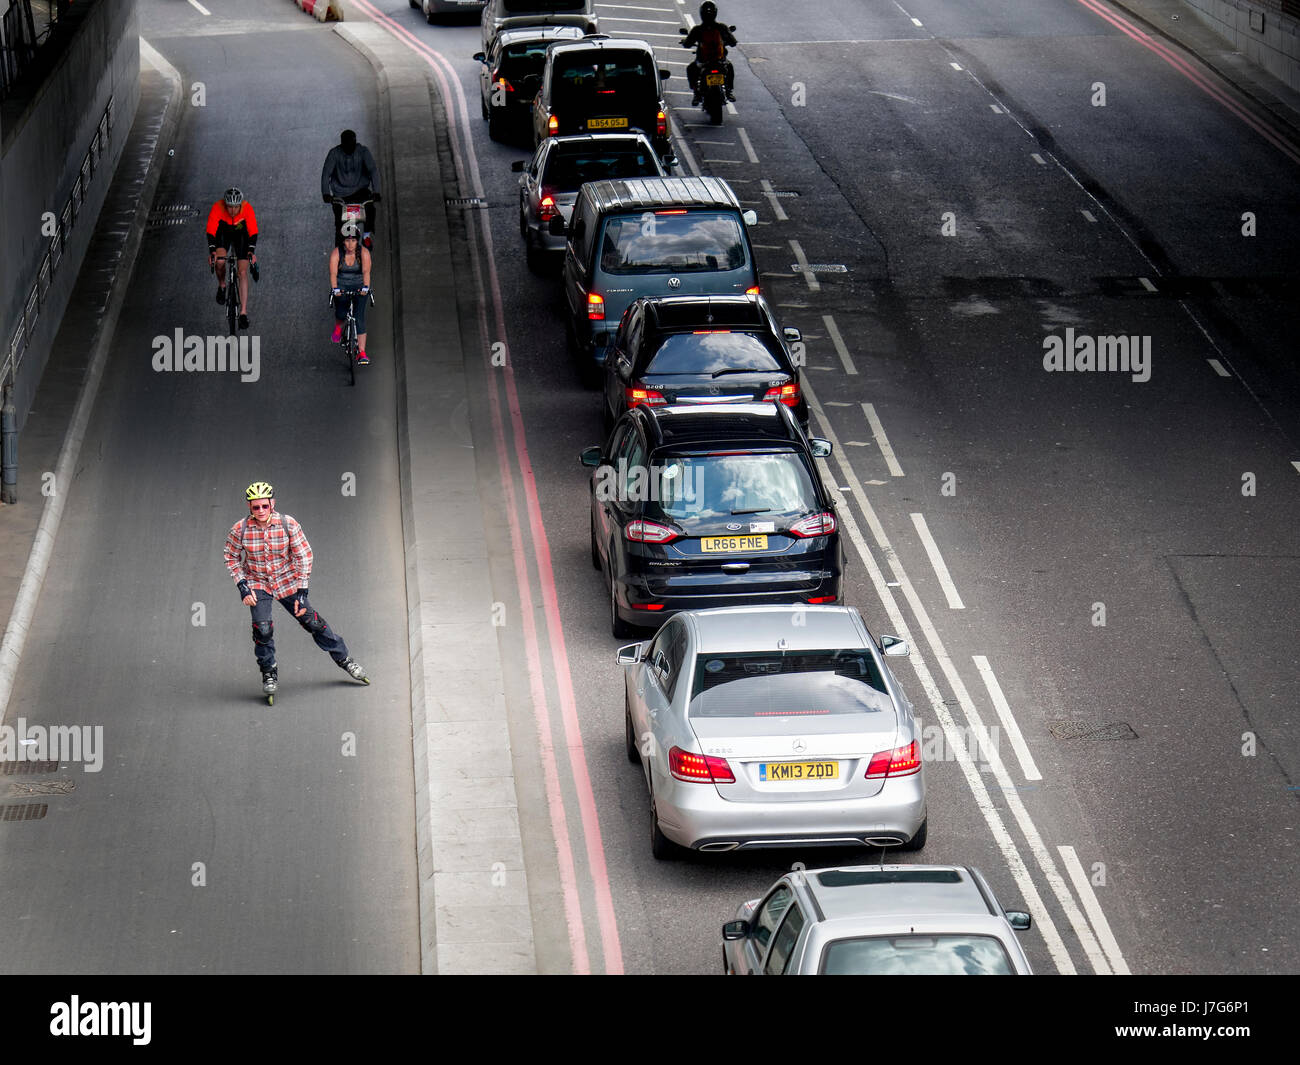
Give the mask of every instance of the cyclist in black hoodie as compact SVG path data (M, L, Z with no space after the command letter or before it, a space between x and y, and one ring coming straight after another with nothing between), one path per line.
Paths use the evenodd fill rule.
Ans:
M367 146L358 143L355 131L345 129L340 135L340 143L329 151L323 165L321 177L321 190L323 202L330 203L337 197L348 203L359 203L369 200L365 212L366 216L363 244L366 248L371 248L375 214L374 204L380 201L380 175L373 156ZM342 219L342 206L333 203L336 243Z

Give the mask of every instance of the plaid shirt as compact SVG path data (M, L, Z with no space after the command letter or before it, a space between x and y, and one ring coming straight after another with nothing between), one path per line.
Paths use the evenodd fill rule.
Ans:
M309 543L298 522L290 516L272 511L269 523L264 526L250 516L235 524L228 535L224 549L225 563L235 582L246 579L252 589L260 589L279 599L290 595L298 589L307 587L313 563L313 554Z

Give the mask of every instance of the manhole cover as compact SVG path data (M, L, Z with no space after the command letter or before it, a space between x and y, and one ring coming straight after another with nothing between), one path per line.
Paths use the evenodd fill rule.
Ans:
M48 804L42 803L28 803L26 804L15 804L0 806L0 821L6 822L42 819L47 814Z
M482 198L478 197L450 197L445 200L446 206L452 206L473 208L486 207L486 201Z
M58 761L41 761L5 760L0 763L0 773L7 775L32 775L56 772L59 767Z
M1049 730L1057 739L1077 739L1116 740L1137 738L1137 734L1128 723L1120 722L1101 724L1093 722L1067 721L1057 721L1049 723Z

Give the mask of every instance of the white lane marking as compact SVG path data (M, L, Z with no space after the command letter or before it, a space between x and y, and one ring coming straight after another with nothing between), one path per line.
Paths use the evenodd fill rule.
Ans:
M749 137L746 131L743 127L737 127L737 132L750 163L758 164L759 159L755 152Z
M915 26L919 27L923 27L922 21L912 16L911 20Z
M642 38L653 37L674 40L678 40L678 34L672 34L660 33L649 31L638 31L638 38Z
M1156 286L1146 277L1141 277L1138 279L1146 291L1151 292L1156 292L1157 290Z
M1042 156L1037 153L1031 153L1031 157L1037 164L1042 165L1046 165L1046 161Z
M996 114L1001 114L1005 113L1002 108L995 104L990 104L991 111Z
M725 105L726 110L733 116L737 116L738 113L733 103L728 101Z
M212 13L196 0L188 0L191 6L204 16L210 16Z
M856 367L837 327L831 315L823 315L823 321L843 366L845 373L849 375L857 375ZM800 257L800 264L806 266L806 262Z
M598 5L601 9L636 10L648 11L662 14L672 14L672 8L666 8L624 4L601 3ZM677 0L680 4L682 0Z
M915 589L885 533L883 525L844 456L836 450L839 468L854 489L871 531L889 565L938 664L961 707L969 728L977 735L986 735L984 722ZM986 759L1003 792L1007 806L1021 830L1033 856L1075 932L1084 951L1096 971L1109 973L1109 967L1084 914L1080 911L996 750ZM1065 955L1064 964L1053 950L1060 971L1074 973L1075 969L1054 928L1043 929L1050 951L1053 939ZM809 385L804 388L810 407L815 410L828 438L834 446L836 438ZM1002 842L999 832L1005 835L999 816L990 806L985 815L995 838ZM952 721L937 688L933 688L932 701L940 721ZM968 782L973 772L977 783L971 785L978 804L982 795L987 803L987 790L978 770L972 767ZM1014 871L1021 857L1007 836L1003 853ZM920 677L925 664L915 650L910 658ZM1031 881L1027 887L1018 880L1023 891L1039 897ZM886 608L897 610L891 595L885 602ZM846 528L857 531L849 513ZM970 758L958 755L964 769ZM868 559L863 542L857 544ZM877 593L888 595L878 583ZM899 614L897 623L906 628ZM867 568L875 568L872 559Z
M1097 931L1098 937L1115 974L1120 975L1130 975L1130 971L1097 898L1073 847L1066 845L1058 845L1058 851L1085 909Z
M940 724L981 814L985 820L1026 905L1034 915L1035 923L1059 973L1072 975L1077 971L1067 949L1022 857L991 798L984 777L974 762L920 649L919 643L909 635L910 631L892 589L896 587L912 592L906 578L855 473L844 458L833 429L811 385L805 382L804 394L822 429L821 433L834 445L833 455L844 477L850 484L885 558L889 560L895 580L887 581L857 523L856 517L842 496L837 511L845 529L860 555L895 633L913 645L909 660ZM920 616L923 625L928 625L928 616ZM1011 794L1009 798L1013 805L1018 796Z
M663 90L665 95L693 96L692 92L688 90Z
M775 216L778 221L785 221L789 219L784 211L770 183L767 179L763 179L761 183L764 193L768 198L770 202Z
M950 62L950 66L955 70L960 71L963 69L958 63L954 62Z
M1084 218L1091 223L1096 223L1097 219L1091 212L1082 208L1081 212Z
M729 159L702 157L702 161L706 163L711 163L734 164L739 165L744 163L744 160L734 159Z
M696 176L700 176L700 169L695 159L691 150L684 137L678 137L674 139L676 153L680 157L684 156L686 164L691 175Z
M685 61L671 60L656 56L656 60L661 64L667 66L680 66L684 68L689 67L690 65L689 61Z
M867 419L884 458L891 476L902 478L905 474L897 459L873 404L864 402L861 405Z
M1300 473L1300 461L1292 461L1293 467Z
M1027 780L1041 780L1042 776L1035 763L998 681L986 657L974 654L973 660L983 679L994 707L1002 723L1004 731L1009 738Z
M622 22L644 24L652 24L678 26L680 22L675 19L671 20L640 18L635 17L625 18L610 16L601 16L601 22Z
M937 545L921 513L911 513L910 517L917 530L920 539L943 590L949 606L953 609L964 609L964 605L957 591Z
M820 291L820 284L810 269L806 258L799 242L792 239L789 243L795 256L797 263L810 291L815 292Z
M734 147L736 146L735 141L720 141L712 140L696 139L695 144L706 145Z
M1227 377L1231 376L1228 370L1226 370L1219 360L1212 358L1208 359L1208 361L1211 366L1218 375L1222 377Z

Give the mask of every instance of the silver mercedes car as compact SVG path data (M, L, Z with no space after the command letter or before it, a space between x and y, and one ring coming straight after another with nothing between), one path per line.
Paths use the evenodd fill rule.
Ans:
M875 642L855 608L840 606L774 605L685 611L666 621L652 640L619 648L617 660L625 669L626 750L630 761L641 764L649 789L652 854L657 858L672 858L679 847L708 851L797 846L897 846L911 851L923 847L927 832L926 788L918 721L883 656L908 654L907 642L888 635Z
M983 875L971 866L890 865L844 867L792 872L781 878L763 897L741 904L736 918L723 926L723 964L726 974L761 975L1031 975L1033 970L1013 931L1032 927L1029 913L1002 909Z

